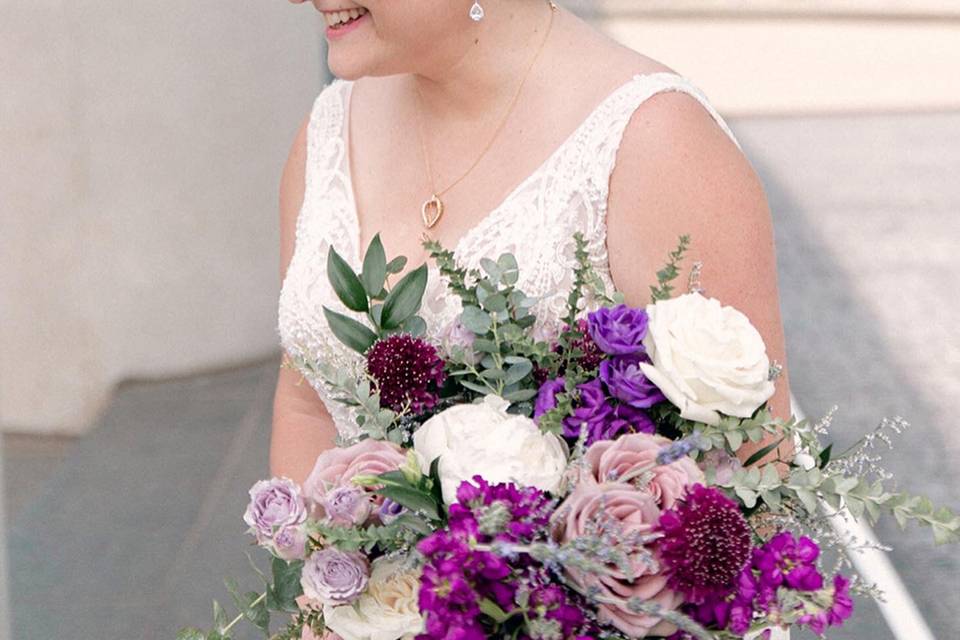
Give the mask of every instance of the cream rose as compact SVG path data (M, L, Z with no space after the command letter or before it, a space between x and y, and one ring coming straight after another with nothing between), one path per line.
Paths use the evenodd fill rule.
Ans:
M487 395L480 404L463 404L450 407L426 421L414 434L414 449L420 455L426 470L435 458L440 458L439 469L444 500L448 504L455 502L457 489L462 482L478 474L490 483L513 482L522 486L531 486L547 491L556 491L567 464L567 452L560 438L552 434L543 434L532 420L524 416L507 413L508 401L496 395Z
M716 426L722 414L739 417L749 417L774 394L774 385L769 379L770 364L761 335L743 313L714 299L708 299L698 293L691 293L673 299L661 301L647 307L649 319L648 333L642 342L652 363L639 363L642 371L680 411L684 418Z
M423 630L423 620L418 607L419 576L415 570L403 568L402 560L383 558L374 561L366 592L352 605L324 606L325 625L344 640L406 640L412 638Z

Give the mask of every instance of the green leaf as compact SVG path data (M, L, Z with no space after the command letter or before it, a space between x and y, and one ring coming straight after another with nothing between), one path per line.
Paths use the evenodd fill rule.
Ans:
M745 487L739 486L735 488L735 492L746 508L751 509L756 506L758 495L756 492Z
M407 262L407 258L404 256L399 256L393 259L388 263L386 265L386 272L392 274L401 273Z
M759 450L748 458L743 465L748 467L758 462L772 452L785 440L785 435L775 442Z
M477 393L484 395L491 393L492 390L490 388L483 385L472 382L468 380L460 380L459 384L468 389Z
M386 277L386 261L384 249L378 233L372 239L364 257L361 275L361 280L364 288L368 296L372 298L378 295L383 290Z
M494 602L487 598L483 598L479 603L479 608L482 613L492 619L499 624L504 622L509 619L510 616Z
M514 391L504 393L503 398L512 402L521 402L532 399L538 395L538 389L519 389Z
M481 302L484 309L490 312L501 312L506 310L507 304L507 298L501 294L497 293L487 297Z
M496 281L500 280L501 274L501 270L498 264L489 258L483 257L480 261L480 265L487 273L492 280Z
M434 519L439 519L440 515L439 506L434 497L412 488L396 486L384 486L375 492L388 498L412 511L422 513L428 517Z
M816 495L811 490L803 488L794 488L793 490L809 514L814 514L817 510L817 502Z
M266 606L265 600L261 600L254 605L253 602L262 595L255 592L247 592L246 597L249 604L243 610L244 617L263 632L269 639L269 628L270 616L269 611Z
M289 563L279 558L273 558L272 565L273 584L268 588L266 601L268 609L279 610L294 613L299 610L296 600L303 593L300 581L303 565L302 561Z
M531 373L533 369L532 361L526 360L524 361L515 363L508 368L506 374L504 381L506 385L513 384L521 380Z
M505 372L500 369L492 368L490 369L486 369L481 372L481 377L488 380L502 380L505 376Z
M205 635L203 631L192 627L181 629L176 636L176 640L205 640Z
M726 439L732 451L735 452L739 450L743 443L743 434L739 431L729 431L725 433Z
M513 286L518 282L519 276L519 269L516 257L509 253L504 253L498 259L497 264L501 271L501 275L500 279L502 283L508 286Z
M213 617L214 625L217 630L222 630L229 623L226 613L218 601L214 600L213 603Z
M424 264L404 276L390 292L384 301L381 322L381 328L388 329L398 328L411 316L419 310L427 283L427 268Z
M495 341L484 338L475 338L473 342L473 347L475 351L487 353L499 353L499 348ZM489 317L487 317L487 321L489 321Z
M346 261L339 255L332 245L328 253L327 266L328 277L336 294L347 308L359 312L366 312L368 308L368 300L363 284Z
M378 339L376 334L363 324L347 316L331 310L324 305L323 311L332 332L342 343L361 354L365 353Z
M418 315L413 315L406 319L400 329L405 332L410 334L415 337L419 337L425 334L427 327L426 323L423 318Z
M819 459L819 468L823 469L830 461L832 452L833 442L820 452Z
M465 306L461 314L461 323L469 330L478 336L486 334L490 330L492 322L490 316L478 307L470 306Z

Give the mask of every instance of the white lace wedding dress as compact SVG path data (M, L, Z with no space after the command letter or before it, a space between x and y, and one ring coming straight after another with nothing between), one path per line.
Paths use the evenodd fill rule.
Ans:
M573 234L580 230L588 244L594 266L608 288L613 289L607 257L605 218L610 177L624 131L633 112L651 97L665 91L680 91L696 99L735 143L734 135L700 90L683 77L670 73L638 74L607 95L555 151L499 204L465 234L452 250L462 266L478 268L481 257L497 258L502 252L514 253L520 268L519 286L526 294L542 298L535 309L539 326L558 323L565 314L566 297L572 285L572 269L575 264ZM352 82L338 79L326 86L315 100L308 126L305 196L296 227L296 245L279 300L279 332L283 348L294 357L329 362L359 373L363 358L339 342L328 329L322 306L361 320L364 315L348 310L334 294L325 269L330 245L358 272L361 266L358 219L347 154ZM436 339L443 327L455 318L460 309L459 299L445 292L445 280L431 263L428 274L428 287L420 314L428 325L428 338ZM306 376L317 391L334 420L338 432L347 438L358 433L352 409L331 399L322 382ZM595 300L586 299L586 308L595 308Z

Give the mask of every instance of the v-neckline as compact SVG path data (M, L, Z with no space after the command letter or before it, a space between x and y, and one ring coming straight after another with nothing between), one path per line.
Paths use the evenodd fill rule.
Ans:
M654 72L646 74L635 74L607 94L542 162L506 195L498 204L465 230L456 243L452 253L459 258L464 247L471 236L488 228L515 197L552 162L568 146L608 103L639 78L666 74L673 75L668 72ZM344 114L341 133L344 147L345 179L345 188L348 201L348 216L353 227L352 232L354 247L353 257L357 266L362 263L363 251L360 221L353 178L351 150L352 142L350 138L352 96L354 81L347 81L347 96L343 103ZM428 269L435 270L435 265L429 264Z

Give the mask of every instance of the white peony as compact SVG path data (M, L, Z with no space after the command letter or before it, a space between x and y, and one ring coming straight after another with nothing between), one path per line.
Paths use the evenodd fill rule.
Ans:
M354 604L334 606L326 605L323 610L326 626L344 640L390 640L411 639L423 630L423 621L418 605L419 576L416 570L403 568L401 560L383 557L373 561L371 574L366 592Z
M647 307L649 319L648 333L643 342L652 363L640 363L642 371L680 411L684 418L716 426L722 414L739 417L749 417L774 394L774 384L769 378L770 363L760 334L743 313L714 299L708 299L698 293L691 293L673 299L660 301Z
M547 491L556 491L567 464L566 449L560 438L552 434L543 434L531 418L507 413L509 401L493 394L485 396L481 403L456 405L441 412L426 421L414 434L414 449L420 456L427 472L432 461L439 457L439 471L444 501L448 504L456 503L456 491L461 482L479 474L490 483L512 482L522 486L531 486Z

